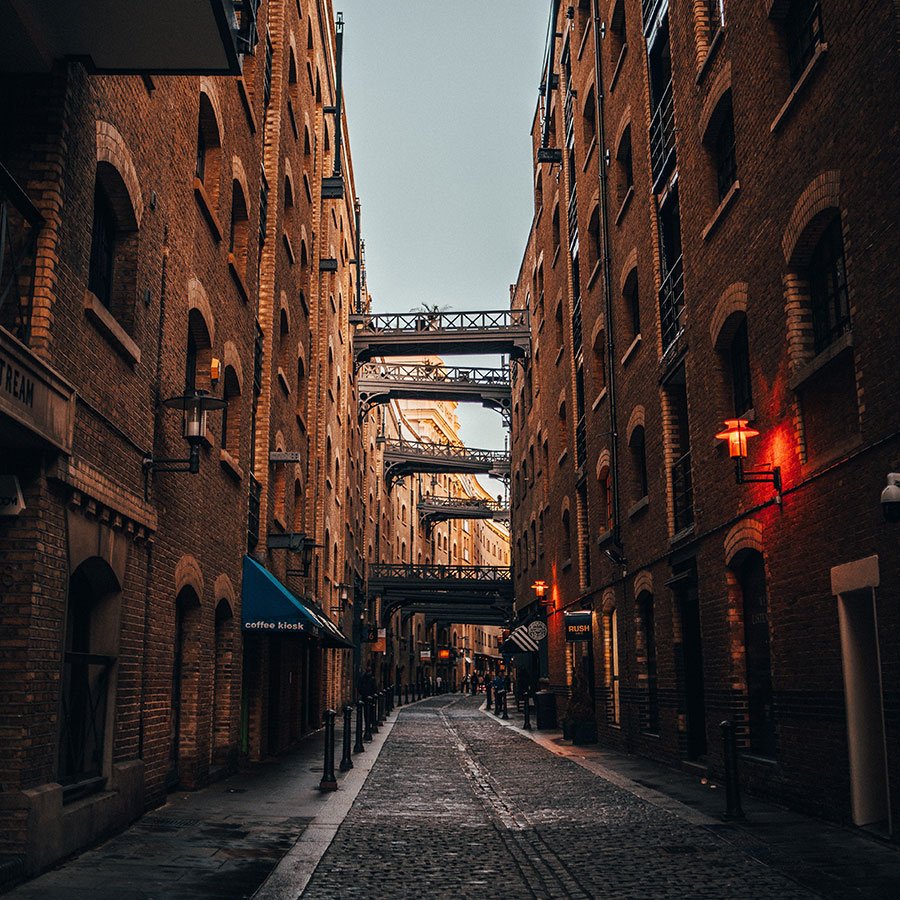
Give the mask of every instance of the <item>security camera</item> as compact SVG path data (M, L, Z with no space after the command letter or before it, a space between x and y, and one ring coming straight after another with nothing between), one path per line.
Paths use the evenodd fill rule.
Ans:
M890 473L887 477L887 485L883 490L881 494L881 506L885 521L893 523L900 522L900 473Z

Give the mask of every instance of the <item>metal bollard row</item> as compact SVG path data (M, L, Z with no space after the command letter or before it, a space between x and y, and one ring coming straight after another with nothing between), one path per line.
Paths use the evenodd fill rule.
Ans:
M323 774L319 786L319 790L324 792L337 790L337 783L334 769L335 727L335 711L328 709L324 714L325 731L324 760Z

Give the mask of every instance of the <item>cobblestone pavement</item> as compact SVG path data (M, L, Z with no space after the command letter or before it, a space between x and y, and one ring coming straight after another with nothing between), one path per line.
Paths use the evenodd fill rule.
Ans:
M554 755L478 710L479 700L449 694L403 710L368 779L304 891L303 898L366 897L540 898L697 897L808 897L816 896L705 828L646 801L565 759Z

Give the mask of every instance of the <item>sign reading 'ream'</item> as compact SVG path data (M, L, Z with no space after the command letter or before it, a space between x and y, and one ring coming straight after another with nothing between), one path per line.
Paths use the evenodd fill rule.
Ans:
M592 632L592 616L590 611L578 611L565 614L565 638L567 642L571 642L590 641Z

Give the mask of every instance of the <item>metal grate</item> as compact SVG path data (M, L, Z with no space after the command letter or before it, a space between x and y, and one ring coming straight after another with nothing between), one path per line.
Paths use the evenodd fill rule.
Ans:
M249 477L248 527L248 548L251 550L255 548L259 540L260 511L261 497L261 485L251 473Z
M673 499L675 533L680 532L694 524L693 496L690 452L686 452L674 463L671 470Z
M664 350L673 344L681 332L682 328L682 315L684 308L684 294L682 258L680 255L664 276L659 293L659 300L662 337Z
M659 184L669 169L675 158L675 134L674 101L671 81L668 82L653 113L650 128L650 140L651 164L654 188Z

